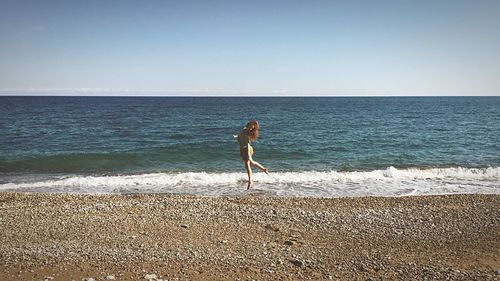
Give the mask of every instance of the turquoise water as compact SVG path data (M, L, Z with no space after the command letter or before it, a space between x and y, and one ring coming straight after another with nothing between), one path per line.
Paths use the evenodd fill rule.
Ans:
M377 187L368 182L401 177L410 182L408 189L387 194L418 194L422 183L411 185L415 177L440 178L441 183L447 180L456 187L465 186L464 192L497 192L499 183L500 149L500 97L360 97L356 98L324 97L297 98L279 97L0 97L0 190L10 190L84 192L156 192L210 194L230 194L233 188L239 189L245 179L244 168L240 158L237 143L233 138L251 118L261 122L261 138L254 144L256 160L269 167L274 177L265 178L258 174L256 188L278 194L335 196L350 195L347 185ZM353 194L371 194L357 190ZM486 189L482 191L476 189L484 185ZM302 191L296 192L290 191L292 187ZM421 176L431 170L431 175Z

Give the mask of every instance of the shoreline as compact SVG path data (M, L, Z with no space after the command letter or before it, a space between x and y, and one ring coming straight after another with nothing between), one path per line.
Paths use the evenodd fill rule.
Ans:
M252 192L268 196L332 198L374 196L411 196L465 194L500 194L498 186L500 171L500 167L475 168L471 167L417 167L397 168L390 166L382 169L353 171L316 171L312 170L272 172L269 176L257 171L254 175L255 188ZM205 171L191 172L163 172L128 174L48 174L7 176L0 185L0 192L68 193L83 194L168 194L203 196L247 196L246 189L248 178L243 170L226 172Z
M85 278L103 279L110 274L117 280L144 280L145 274L154 273L161 280L327 280L370 279L399 280L404 279L499 280L500 273L500 195L481 195L477 194L387 197L343 197L339 198L281 197L258 195L214 197L160 194L104 194L28 193L0 192L0 280L42 280L46 277L52 277L56 280L81 280Z

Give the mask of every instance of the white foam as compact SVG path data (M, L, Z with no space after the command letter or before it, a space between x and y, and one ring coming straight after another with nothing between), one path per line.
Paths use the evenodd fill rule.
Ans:
M313 171L291 172L276 172L268 176L262 173L255 173L255 190L268 194L282 196L301 196L324 197L355 196L390 196L471 193L500 194L500 167L480 168L457 168L401 169L390 167L384 170L377 170L365 172L340 172L336 171L318 172ZM100 176L72 176L49 180L9 183L0 184L0 191L62 192L99 194L104 193L157 193L190 194L212 196L235 195L244 194L246 183L246 173L217 173L189 172L187 173L159 173L132 175Z

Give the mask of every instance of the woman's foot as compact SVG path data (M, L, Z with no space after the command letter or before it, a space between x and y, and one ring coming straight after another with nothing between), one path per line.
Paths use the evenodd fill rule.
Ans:
M268 168L264 168L264 172L268 175L269 175L269 169Z
M252 186L253 183L249 181L247 186L247 190L249 190L253 187Z

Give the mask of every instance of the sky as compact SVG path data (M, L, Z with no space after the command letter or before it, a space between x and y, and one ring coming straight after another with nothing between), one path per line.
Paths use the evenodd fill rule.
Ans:
M24 0L0 0L0 95L35 93L166 95L437 95L500 95L500 0L364 1L270 1L162 1Z

